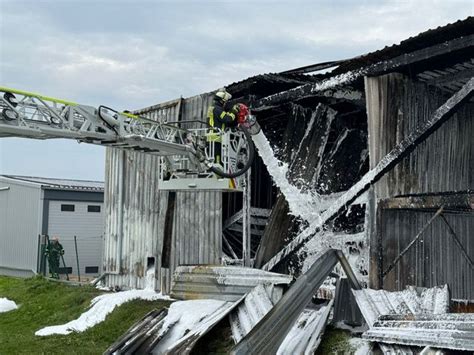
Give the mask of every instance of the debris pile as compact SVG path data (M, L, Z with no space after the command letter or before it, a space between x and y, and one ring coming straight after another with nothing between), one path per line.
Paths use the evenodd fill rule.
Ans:
M358 305L370 329L363 333L363 338L372 341L384 343L414 346L428 346L458 350L467 350L474 351L474 313L448 313L450 301L448 285L430 288L419 288L411 286L400 292L388 292L384 290L375 290L369 289L353 290Z

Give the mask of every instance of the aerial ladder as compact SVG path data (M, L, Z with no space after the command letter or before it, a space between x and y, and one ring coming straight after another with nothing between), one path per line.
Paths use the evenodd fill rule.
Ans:
M209 127L205 121L192 121L201 127L190 129L181 128L188 121L168 122L161 122L127 112L119 112L106 106L95 107L10 88L0 87L0 137L17 137L39 139L72 139L79 142L142 152L161 157L160 188L173 190L186 189L218 189L232 191L242 191L243 177L252 164L256 152L250 135L260 132L258 124L245 106L238 120L237 128L223 130ZM215 158L217 140L221 146L221 156L218 162Z

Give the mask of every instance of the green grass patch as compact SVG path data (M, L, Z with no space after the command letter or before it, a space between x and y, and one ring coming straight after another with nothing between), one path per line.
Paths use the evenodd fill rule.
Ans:
M354 350L350 343L351 336L350 332L334 328L330 325L328 325L323 335L322 340L318 348L315 353L315 355L336 354L349 354L354 353L355 349Z
M66 323L77 318L89 307L91 299L103 292L89 286L77 287L49 281L41 277L23 279L0 276L0 297L5 297L16 302L20 309L0 314L0 354L101 354L109 346L133 324L153 309L158 309L168 306L171 302L163 301L151 301L135 300L120 306L107 316L106 320L82 333L74 333L67 335L57 335L42 337L38 337L34 335L36 331L46 326L62 324Z

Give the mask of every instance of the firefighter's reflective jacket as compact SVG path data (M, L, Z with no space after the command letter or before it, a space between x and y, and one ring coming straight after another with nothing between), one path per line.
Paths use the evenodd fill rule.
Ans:
M221 129L223 131L228 127L235 127L237 124L237 108L234 106L231 111L225 111L222 103L218 100L214 100L213 105L209 106L207 118L209 125L212 127ZM213 141L220 142L222 137L217 133L212 133L208 134L208 141Z

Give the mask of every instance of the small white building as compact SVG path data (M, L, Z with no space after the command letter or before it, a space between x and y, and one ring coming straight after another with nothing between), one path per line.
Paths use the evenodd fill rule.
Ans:
M104 182L5 175L0 175L0 274L6 275L27 277L44 271L48 267L41 262L41 240L40 235L48 235L51 239L57 235L65 251L64 258L68 273L77 275L77 262L74 241L76 235L80 276L95 276L101 273L104 227Z

